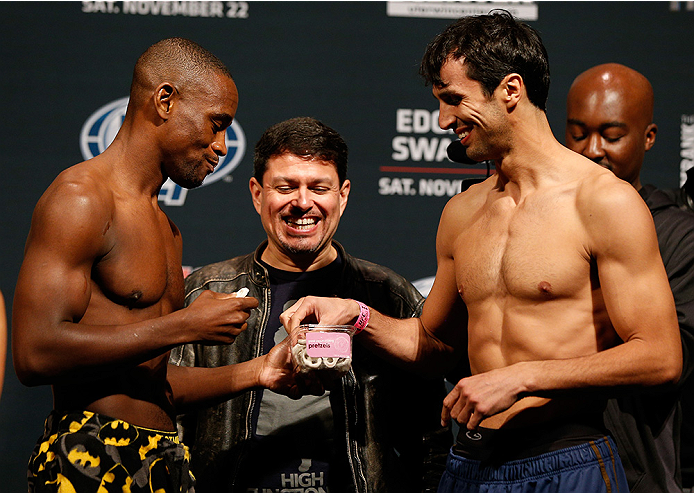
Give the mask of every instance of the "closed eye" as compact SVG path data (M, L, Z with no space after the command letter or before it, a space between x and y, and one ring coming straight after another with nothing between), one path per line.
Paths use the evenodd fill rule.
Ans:
M278 186L274 189L281 193L289 193L295 190L296 188L297 187L285 186Z

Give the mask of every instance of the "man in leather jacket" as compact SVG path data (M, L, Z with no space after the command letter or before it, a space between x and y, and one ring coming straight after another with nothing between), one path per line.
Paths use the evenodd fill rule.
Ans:
M229 400L180 418L180 428L192 452L191 469L196 476L198 492L370 492L421 492L435 489L452 437L449 430L439 425L440 406L445 393L443 379L428 379L403 371L361 347L356 336L353 346L352 369L321 397L307 395L295 401L264 389L253 389ZM214 367L239 363L261 356L287 336L278 315L300 297L310 294L354 298L397 318L419 316L424 298L407 280L389 269L351 256L333 238L348 198L351 183L346 178L348 148L338 133L313 118L294 118L268 128L255 148L254 175L249 184L253 202L269 238L253 253L203 267L186 278L186 305L206 289L229 294L248 287L248 296L257 298L260 306L249 315L248 328L230 345L187 345L173 350L171 360L176 365Z

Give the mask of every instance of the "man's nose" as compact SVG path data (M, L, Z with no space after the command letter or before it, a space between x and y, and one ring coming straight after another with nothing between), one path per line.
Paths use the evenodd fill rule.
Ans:
M311 208L312 204L312 200L310 195L310 191L305 187L298 187L294 195L292 202L292 206L305 210Z
M221 157L227 155L227 148L225 140L226 136L226 131L218 133L215 139L212 144L212 148L215 153L216 154Z
M441 103L439 106L439 116L438 121L440 128L445 130L450 129L455 130L456 117L453 114L452 108L448 105Z
M592 160L597 161L601 160L605 155L603 142L603 138L598 134L590 134L586 139L585 143L585 147L581 153L586 157Z

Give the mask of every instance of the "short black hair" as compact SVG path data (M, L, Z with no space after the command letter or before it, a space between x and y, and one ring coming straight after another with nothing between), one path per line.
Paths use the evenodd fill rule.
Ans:
M258 182L262 184L267 165L269 159L286 153L309 158L317 158L335 164L340 184L344 183L347 173L348 147L338 132L313 117L296 117L276 124L268 128L262 135L255 147L254 158L254 176Z
M427 47L420 66L420 73L428 84L444 86L439 72L449 58L456 60L463 58L470 79L480 82L486 96L490 97L506 75L516 72L523 78L530 102L541 110L546 111L546 103L549 91L550 79L548 56L539 34L536 30L524 23L517 21L508 11L497 9L486 15L464 17L449 26L432 40Z
M186 85L197 82L209 73L216 73L232 79L231 74L225 64L216 56L192 40L179 37L173 37L164 39L150 46L138 59L134 69L131 90L131 97L139 91L152 89L165 79L173 83Z

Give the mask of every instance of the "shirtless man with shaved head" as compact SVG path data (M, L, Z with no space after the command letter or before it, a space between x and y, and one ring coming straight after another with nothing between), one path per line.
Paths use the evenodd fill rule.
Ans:
M692 356L694 349L694 215L681 210L663 191L641 183L640 175L645 155L654 145L658 126L653 121L654 96L650 82L639 72L618 63L607 63L590 68L576 77L570 89L567 100L566 146L595 162L634 186L648 206L653 216L659 247L676 305L683 351L683 371L677 388L669 392L645 392L639 395L627 395L609 401L605 415L606 424L617 442L624 465L631 493L673 493L694 485L691 475L682 477L680 466L686 471L691 471L691 457L681 453L694 445L691 435L686 437L680 433L680 422L684 421L683 429L692 429L691 410L683 407L691 401L691 374L694 367Z
M454 130L473 160L494 160L496 174L451 199L442 213L436 240L438 269L420 318L394 320L351 300L305 297L282 315L290 331L308 316L324 323L369 322L357 337L383 356L426 371L442 371L459 356L468 357L472 375L460 380L443 402L442 420L456 419L462 426L439 487L439 492L590 492L626 491L626 479L613 441L604 430L602 414L607 397L641 387L674 384L681 374L681 353L676 314L650 214L633 187L587 159L567 149L554 138L544 110L550 82L547 55L538 33L506 12L495 11L489 15L464 17L445 29L428 45L421 67L440 107L439 126Z
M14 365L18 376L25 385L52 384L54 408L29 463L29 491L193 491L193 480L188 470L188 450L178 442L175 423L176 410L201 402L224 400L249 387L261 386L296 394L287 348L239 365L211 369L168 367L168 352L175 346L192 342L229 344L245 329L246 320L258 300L207 291L184 310L181 233L157 204L159 191L167 178L186 188L198 187L226 153L225 133L236 112L239 94L227 69L219 59L192 41L173 37L152 45L136 63L126 115L115 140L102 154L64 170L42 195L35 209L15 293L12 328Z

